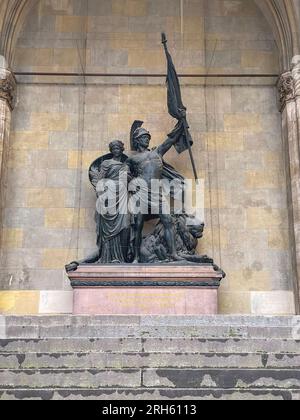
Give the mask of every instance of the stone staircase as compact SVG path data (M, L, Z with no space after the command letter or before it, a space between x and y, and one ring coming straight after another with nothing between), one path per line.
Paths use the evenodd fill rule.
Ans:
M115 317L49 316L18 317L0 317L0 399L94 399L111 400L118 399L131 400L184 399L278 399L285 400L300 399L300 317L258 317L236 316L174 317L125 316Z

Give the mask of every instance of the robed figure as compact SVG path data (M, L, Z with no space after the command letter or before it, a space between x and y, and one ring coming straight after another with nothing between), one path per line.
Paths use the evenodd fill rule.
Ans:
M127 263L128 239L130 221L128 213L128 197L127 193L128 179L128 168L126 163L127 157L124 153L124 144L120 141L115 141L110 144L111 154L104 156L92 164L89 173L91 182L94 187L98 197L95 216L97 229L97 245L99 253L99 257L97 263L101 264L114 263Z
M130 230L130 217L128 213L128 196L127 192L128 184L128 167L126 163L128 158L124 153L124 143L118 140L115 140L109 144L110 153L100 157L92 163L89 169L89 179L96 192L97 200L95 216L97 240L97 250L92 254L83 260L79 261L74 261L66 266L66 270L69 272L77 269L80 264L120 264L128 262L128 249Z

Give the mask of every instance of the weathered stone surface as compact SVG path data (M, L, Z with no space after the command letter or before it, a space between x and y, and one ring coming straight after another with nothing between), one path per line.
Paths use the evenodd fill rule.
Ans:
M8 322L6 330L7 338L15 338L19 337L34 338L56 338L60 337L81 338L119 337L126 338L134 337L151 338L221 338L252 339L265 338L266 334L271 339L275 338L290 339L295 337L293 335L295 330L293 326L284 326L278 327L239 325L234 326L224 325L209 325L203 326L199 325L179 326L162 325L158 326L140 325L125 325L121 326L108 324L100 325L90 324L88 321L80 325L60 323L52 325L46 324L31 324L29 328L21 325L10 325Z
M72 313L73 307L73 295L72 291L67 291L63 292L59 291L40 291L39 314L54 314L58 313L62 314L64 313L68 314Z
M229 315L189 316L142 316L130 315L108 316L75 316L71 315L31 316L23 316L11 315L5 317L6 325L13 326L65 326L69 325L78 326L117 326L124 325L134 327L142 326L155 327L163 327L167 326L175 328L178 327L203 327L207 326L216 327L235 327L278 328L283 327L290 328L300 321L300 316L269 316Z
M252 309L252 313L258 313L262 314L265 311L269 313L286 314L290 311L294 314L294 308L295 300L293 292L285 291L280 292L256 292L252 293L251 299Z
M147 387L153 387L180 388L214 388L229 389L240 388L244 389L251 388L264 388L274 389L278 388L295 389L299 389L300 385L300 370L274 370L270 369L266 370L245 370L241 369L235 370L221 371L217 369L209 370L199 370L195 369L191 370L179 369L164 369L150 370L143 371L143 385Z
M44 225L44 209L15 208L11 208L9 209L5 209L5 212L3 216L3 225L8 228L20 228L24 227L29 228L35 228L40 227Z
M91 369L85 370L72 369L62 370L31 370L4 370L0 371L1 383L0 388L17 388L19 387L24 389L33 388L47 388L50 386L57 388L85 388L96 389L102 386L107 388L112 387L139 387L141 378L139 370L95 370Z
M37 390L33 391L19 390L3 390L0 394L0 399L3 400L82 400L126 400L130 399L155 400L176 400L180 399L185 400L248 400L274 400L287 401L299 399L299 392L292 392L284 390L266 391L261 391L248 389L247 391L209 390L196 390L192 389L182 390L175 390L155 389L148 391L142 389L111 389L85 390L78 391L70 389L66 391L62 390Z
M29 291L25 292L21 291L13 291L11 292L1 292L0 310L1 314L12 313L19 314L26 313L35 314L38 312L39 298L39 291ZM26 330L23 330L24 335ZM25 333L28 334L29 330Z
M269 391L248 389L246 390L200 390L190 389L180 390L155 388L157 389L145 390L144 388L128 389L106 389L102 388L97 390L77 390L73 389L63 390L56 389L40 390L4 390L0 391L0 399L3 400L96 400L133 400L137 399L146 400L215 400L282 400L299 400L299 392L293 392L286 390L271 390Z
M69 353L84 352L110 353L119 351L120 352L128 353L141 352L142 350L142 341L138 338L106 338L92 339L65 338L53 339L5 339L1 339L0 344L1 353L8 353L13 354L25 352L32 353L36 352L43 353L47 353L47 352L55 354L61 352Z
M300 317L242 317L226 316L194 317L146 317L128 316L106 317L67 316L29 316L25 317L9 316L2 320L6 330L6 338L0 338L0 400L27 399L136 399L196 399L200 400L229 399L235 400L254 399L287 400L298 399L300 387L300 341L295 338ZM247 330L253 332L243 338L232 337L237 331L241 334ZM293 338L286 339L286 330L291 330ZM100 338L91 338L96 330ZM74 334L81 334L82 338L73 338ZM205 338L209 331L214 338ZM201 333L199 339L193 336ZM227 331L227 339L222 335ZM265 338L257 339L258 334ZM58 338L50 338L53 334Z
M160 338L147 338L143 340L143 347L144 351L149 353L157 351L164 351L166 346L170 352L180 352L184 353L193 352L205 352L214 354L215 352L222 353L222 352L235 353L255 352L264 353L285 353L283 352L298 353L300 345L299 341L289 339L285 340L271 339L258 339L252 340L232 338L219 338L215 339L193 338L166 338L163 340Z
M1 245L3 248L10 249L22 248L24 235L23 229L17 228L4 228L2 231L2 240Z
M161 339L163 338L104 338L92 339L80 338L42 339L19 339L1 339L0 344L0 352L13 354L20 353L76 353L80 352L84 353L95 352L99 353L106 352L110 353L115 352L134 353L142 352L142 348L145 353L165 352L167 348L170 353L218 353L222 354L227 353L237 354L254 353L290 354L296 354L299 352L300 342L295 340L261 339L250 340L229 338L225 339L169 338Z
M173 353L169 351L148 353L147 352L133 353L116 353L92 352L84 353L80 352L74 353L28 353L30 354L20 353L16 354L0 353L0 369L29 369L33 368L40 369L104 369L108 368L113 369L144 368L191 368L195 369L202 368L264 369L262 368L275 369L281 368L290 369L298 369L300 362L300 355L288 353L271 354L263 353L196 353Z

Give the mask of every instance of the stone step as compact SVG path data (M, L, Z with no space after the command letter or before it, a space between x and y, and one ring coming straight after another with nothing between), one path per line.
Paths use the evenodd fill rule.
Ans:
M26 370L20 369L18 370L0 370L0 389L38 389L48 388L61 389L66 388L81 389L116 388L135 388L146 387L150 393L152 388L156 388L219 389L272 389L300 390L300 369L290 369L196 369L107 369L103 370L95 369L37 369Z
M170 353L267 353L289 353L300 354L300 341L279 339L242 339L238 338L216 339L178 338L118 338L99 338L95 339L81 338L70 338L48 339L14 339L0 340L0 353L65 353L114 352L135 353L142 352L151 353L168 351Z
M254 389L250 388L246 390L242 389L182 389L160 388L154 388L150 390L143 388L136 388L132 389L128 388L99 388L94 390L90 389L37 389L33 390L17 389L6 389L0 390L0 400L100 400L104 401L115 400L145 400L143 401L152 400L282 400L300 400L300 388L292 390L280 389Z
M137 369L79 369L32 369L28 370L22 369L17 370L0 370L0 390L4 388L10 389L19 388L31 389L40 388L81 388L96 389L100 387L114 388L123 387L133 388L141 386L141 370Z
M300 366L300 354L269 354L247 353L241 354L219 353L172 353L168 352L154 353L101 353L92 352L88 353L23 353L16 354L0 353L0 369L8 369L12 370L21 369L107 369L152 368L189 368L193 369L206 368L219 368L228 369L232 368L259 369L265 368L276 369L282 368L287 369L298 369Z
M49 326L46 322L45 325L35 326L6 326L5 334L0 338L26 338L30 339L47 338L60 338L64 337L81 338L130 338L134 337L139 338L155 337L168 338L197 338L267 338L290 339L299 337L298 330L290 326L272 327L242 326L227 326L211 325L205 326L201 325L197 326L190 325L190 326L177 325L171 326L166 325L162 326L150 326L146 325L140 326L116 325L98 325L100 326L81 325Z
M300 369L294 369L290 370L282 369L191 369L143 369L142 383L146 388L157 387L192 388L210 388L233 389L248 389L246 388L259 389L265 388L272 389L280 388L283 389L299 389L300 385Z
M143 350L146 352L165 351L166 348L170 352L178 352L182 353L186 352L225 353L245 353L249 352L256 353L300 353L300 340L287 339L261 338L263 339L247 338L208 339L196 338L167 338L163 339L157 338L147 338L143 340Z
M29 326L34 327L47 325L48 327L55 326L81 326L85 327L102 326L119 326L123 325L132 326L193 326L234 326L238 327L242 326L263 327L290 327L298 324L300 328L300 316L233 316L229 315L195 316L84 316L62 315L52 316L40 315L38 316L3 316L1 317L8 327L15 326Z

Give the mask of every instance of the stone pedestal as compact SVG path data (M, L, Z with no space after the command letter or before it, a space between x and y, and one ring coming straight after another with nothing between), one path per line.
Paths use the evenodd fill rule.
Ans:
M107 266L91 265L82 265L74 272L68 273L74 292L74 315L212 315L217 314L218 308L218 289L223 275L222 271L216 271L212 265L190 265L186 266L172 265L147 266L141 265L111 265Z

